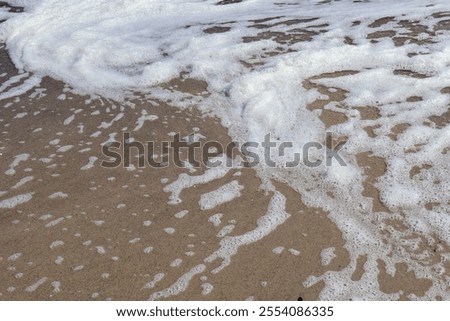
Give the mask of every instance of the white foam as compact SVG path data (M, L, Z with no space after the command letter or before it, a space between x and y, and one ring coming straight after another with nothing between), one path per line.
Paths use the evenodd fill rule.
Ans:
M53 293L57 293L61 292L60 285L61 287L61 282L57 281L53 281L52 283L51 281L51 284L53 288Z
M152 252L154 248L151 246L147 247L142 251L147 254L148 254Z
M9 256L7 260L10 261L15 261L21 257L22 255L22 253L16 253L12 254L11 256Z
M74 147L73 145L66 145L64 146L63 146L57 149L57 152L62 153L64 153L68 151Z
M12 189L16 189L20 187L33 180L35 178L32 176L27 176L25 177L24 177L12 187Z
M225 185L224 185L216 190L201 195L199 202L200 208L203 210L208 210L212 209L217 206L230 201L241 196L240 192L244 187L241 184L240 186L238 181L235 180Z
M94 132L94 133L90 135L90 137L94 137L95 138L100 136L102 132L101 131L98 131Z
M12 119L19 119L23 118L27 115L29 114L27 112L23 112L21 113L16 114L16 116Z
M279 246L275 248L271 251L275 254L279 255L286 249L283 246Z
M450 246L450 233L444 228L449 207L450 165L447 149L450 132L448 124L428 126L430 117L440 117L448 110L449 96L440 90L449 86L450 38L447 32L432 29L442 18L431 14L450 10L447 0L436 0L431 4L422 0L374 1L342 1L322 2L306 0L300 2L250 1L220 6L214 1L152 1L138 0L134 2L43 0L39 1L13 1L27 6L26 13L12 15L0 27L0 40L5 42L13 62L23 73L3 82L0 88L0 99L25 92L47 75L64 81L78 91L120 99L132 92L140 92L180 107L196 105L202 110L219 117L235 142L260 141L269 132L281 142L295 142L293 150L283 157L274 156L277 167L256 166L256 172L266 186L273 178L292 186L307 206L323 208L341 232L352 263L346 268L309 279L307 283L326 282L320 298L347 299L358 297L378 299L396 299L398 294L386 295L381 292L377 283L377 259L383 259L389 267L403 261L419 276L432 280L433 284L423 298L433 299L438 295L448 299L447 285L439 273L441 263L431 264L407 251L391 252L391 248L401 248L403 239L411 239L416 232L435 242L435 234ZM327 96L305 86L305 81L321 74L337 72L350 69L356 72L338 77L323 77L312 82L329 88L330 95L345 90L344 101L327 104L323 109L342 113L348 119L327 129L349 139L343 152L348 166L308 168L301 166L288 170L284 166L285 160L309 141L323 142L326 128L320 117L322 110L309 110L308 105ZM387 171L377 179L374 187L380 190L380 200L393 213L373 212L373 200L364 193L365 170L354 157L361 152L386 159ZM165 188L171 204L177 204L184 189L210 182L227 174L228 168L218 167L196 176L183 174ZM397 46L391 38L368 39L368 34L377 31L394 31L399 35L409 33L409 29L398 24L399 20L419 22L434 32L419 35L419 40L432 40L424 45L409 41L403 46ZM288 34L295 28L314 32L309 41L277 43L275 37L255 41L261 29L252 27L253 19L274 18L262 24L273 24L268 30ZM188 77L206 81L210 95L206 97L156 87L160 84L179 77L184 71ZM383 221L389 214L401 220L408 228L407 232L392 231L392 239L388 240L379 232L386 227ZM221 242L221 249L215 256L229 261L242 240L225 237ZM350 277L360 254L368 257L361 280L353 282ZM393 15L396 20L375 28L368 26L373 20ZM231 27L229 31L215 34L204 32L205 28L220 24ZM377 119L363 119L362 105L379 112ZM103 121L98 128L108 128L123 117L122 112L109 121ZM410 127L392 139L393 127L407 123ZM262 237L274 229L278 224L265 224L266 228L259 228ZM289 19L318 18L311 22L283 23ZM431 166L410 177L410 170L424 165ZM423 78L408 77L407 70L427 75ZM310 159L324 159L322 151L313 151ZM367 126L375 127L376 137L370 137L366 131ZM270 217L285 217L284 207ZM242 63L256 62L260 65L251 69ZM5 172L12 176L18 163ZM425 205L438 202L431 212ZM418 95L423 100L416 102L408 99ZM277 47L287 53L276 55ZM351 27L354 20L360 21L360 25ZM256 154L263 157L263 151L257 148ZM108 141L115 139L112 132ZM353 45L345 44L352 39Z
M78 265L74 267L71 269L75 272L82 271L80 270L84 269L84 265Z
M205 270L206 266L201 264L194 267L190 270L181 276L177 281L167 288L165 289L151 294L148 301L152 301L165 298L176 295L186 290L192 278L196 275L200 274Z
M60 140L59 138L55 138L48 142L50 145L58 145L60 141Z
M205 171L205 173L201 175L193 176L183 173L178 176L177 180L165 186L164 189L165 192L170 192L171 194L169 198L169 204L176 204L181 202L180 195L183 190L192 186L200 184L205 184L222 177L226 175L230 169L226 167L226 162L223 162L221 166L211 168Z
M220 226L222 222L221 221L222 216L223 218L223 214L219 213L212 215L208 218L208 222L210 222L216 227Z
M178 267L182 264L183 260L179 258L178 258L174 260L169 264L172 267Z
M48 198L53 199L63 199L68 197L69 195L63 192L59 191L60 192L56 192L48 196Z
M29 154L25 153L17 155L14 157L14 161L10 164L9 169L4 173L7 175L14 175L16 172L15 168L22 162L28 160L28 159L30 156Z
M6 91L2 90L11 84L19 82L20 79L15 79L15 81L11 83L6 82L1 86L0 91L0 100L11 98L15 96L23 94L35 87L39 85L41 81L41 78L36 75L32 75L34 76L29 77L20 84L17 86L13 87ZM20 75L11 77L10 80L16 78L14 77L23 76L27 77L28 73L27 73Z
M163 229L165 233L169 234L170 235L175 233L175 229L170 227L165 228Z
M53 250L54 249L60 247L64 245L64 242L60 240L55 240L57 241L52 242L49 247Z
M217 234L218 239L219 238L223 238L225 236L229 234L234 230L235 226L234 224L224 226Z
M140 241L142 239L140 238L134 238L128 241L130 244L134 244Z
M27 202L31 200L33 196L32 197L33 193L28 193L19 195L0 201L0 208L7 209L11 209L19 205Z
M137 131L141 129L146 121L154 121L158 119L159 117L155 115L149 115L146 110L142 110L141 115L136 122L136 125L133 131Z
M109 122L102 122L100 126L97 128L102 129L107 129L113 125L116 122L123 118L124 114L125 113L119 113Z
M164 273L160 273L155 275L153 280L147 283L144 287L146 289L151 289L155 287L155 285L163 279L165 275Z
M103 220L94 220L92 221L96 226L100 226L104 225L105 221Z
M209 283L204 283L201 285L202 289L202 295L208 295L213 291L214 287Z
M43 277L37 281L33 284L25 288L25 291L29 293L31 293L35 291L49 279L47 277Z
M281 224L291 216L285 212L285 206L286 198L280 193L276 191L271 200L266 214L257 220L257 226L255 229L238 236L226 237L221 240L219 249L205 259L206 262L212 262L219 258L223 260L220 266L214 269L212 273L217 273L227 266L231 263L231 259L238 251L239 247L257 242L274 230Z
M52 227L58 224L64 220L65 220L65 217L61 217L57 219L56 219L52 221L51 221L44 226L46 227Z
M96 250L98 254L102 254L102 255L106 253L106 251L103 246L96 246Z
M43 215L39 217L39 220L43 220L44 221L49 219L54 216L48 213L47 214L43 214Z
M205 136L201 134L196 132L197 133L192 133L186 136L182 137L182 140L186 141L189 144L191 144L195 142L199 142L202 139L206 139L206 137ZM209 152L214 153L212 152L217 152L217 150L215 151L212 150Z
M64 125L68 125L75 119L75 115L74 114L70 116L65 119L63 123Z
M56 265L61 265L63 263L64 259L62 256L57 256L57 257L54 262Z
M82 167L81 166L81 170L88 170L92 168L93 168L95 163L98 159L96 156L90 156L89 159L88 163Z
M173 215L177 218L180 219L186 216L189 212L188 210L183 210L179 212L178 212L175 214Z

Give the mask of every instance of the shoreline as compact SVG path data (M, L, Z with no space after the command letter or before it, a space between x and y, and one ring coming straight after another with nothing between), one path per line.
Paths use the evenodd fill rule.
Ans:
M140 104L131 109L122 109L107 102L94 101L87 106L85 98L66 92L65 100L58 99L64 90L63 84L46 78L36 91L46 93L42 98L30 98L30 92L2 103L13 105L2 109L2 124L10 123L3 135L2 172L6 172L14 156L26 152L30 157L14 168L15 175L4 175L0 189L8 191L22 176L34 178L1 198L32 193L32 199L11 209L2 209L0 243L5 244L0 251L0 268L1 300L147 300L153 292L167 288L188 270L199 264L220 245L217 235L225 225L235 226L230 235L239 235L253 229L259 217L266 212L271 197L258 188L261 182L252 169L233 170L218 180L186 190L182 195L183 203L176 205L168 205L169 196L162 182L174 182L181 173L196 175L204 173L204 168L194 173L173 166L160 169L148 168L129 171L123 168L106 169L99 166L101 145L113 132L118 133L125 127L134 127L143 110L156 116L135 134L137 140L150 132L153 141L167 140L174 127L187 136L194 129L206 138L228 144L230 139L217 120L190 109L178 110L157 102ZM321 282L309 288L302 286L309 276L340 270L349 265L349 257L340 232L323 211L305 206L296 192L281 183L273 182L286 198L286 211L290 216L286 222L260 241L240 248L230 264L217 274L209 273L219 264L215 262L208 265L205 272L192 279L186 291L166 299L185 300L299 300L316 300L323 286ZM224 203L207 211L199 209L199 197L237 179L243 187L242 195L232 202ZM100 134L92 136L105 121L115 119L119 113L124 116ZM386 276L386 290L405 285L403 278L392 279ZM355 280L361 275L364 262L362 257L354 276ZM89 163L89 157L98 157L89 170L80 170ZM217 226L212 225L210 217L222 213ZM424 286L418 283L409 290L421 292ZM16 119L22 110L29 113L24 117ZM323 265L324 249L330 256ZM63 146L72 146L68 152L60 152ZM177 218L175 214L186 211L185 217ZM403 271L404 276L411 279L410 272ZM97 112L105 117L96 118ZM3 59L2 65L9 63Z
M169 194L163 191L164 185L160 180L172 182L182 173L198 175L204 172L204 168L194 173L173 166L159 169L147 168L130 171L124 168L106 169L99 166L101 145L113 131L119 133L124 126L134 127L143 110L159 118L146 122L143 128L133 133L136 139L150 135L152 140L159 141L170 138L169 133L175 128L185 135L191 134L193 127L210 140L227 143L231 142L225 129L214 119L192 110L179 110L166 106L152 106L147 103L121 111L119 105L114 112L112 106L98 101L85 106L85 98L66 92L66 100L59 100L64 85L47 78L38 90L45 89L45 96L39 99L29 98L30 92L21 96L19 102L14 102L15 98L2 102L3 107L12 101L12 106L2 109L2 124L11 123L3 137L2 173L6 172L15 155L26 153L31 156L16 167L14 175L3 175L0 190L11 190L0 199L33 192L32 199L11 209L2 209L0 242L7 245L0 249L0 266L1 300L147 300L152 292L169 286L192 266L200 263L220 245L217 235L230 222L236 221L232 235L238 235L252 229L257 219L266 212L271 197L258 189L261 183L252 169L232 170L222 178L183 192L181 205L168 205ZM203 300L243 300L252 296L260 300L295 300L299 297L311 300L316 299L321 286L305 289L300 285L311 271L318 273L325 271L320 262L321 247L337 247L343 262L347 257L337 230L322 211L317 215L303 205L294 192L285 187L290 223L282 226L262 241L241 248L228 267L218 274L204 273L209 281L192 280L187 291L170 299ZM244 188L240 197L235 201L222 204L210 210L199 210L199 196L237 179ZM91 137L103 123L115 118L121 112L123 117L97 137ZM167 274L153 289L143 289L159 273ZM221 225L215 226L207 220L216 213L223 214ZM208 295L201 295L203 283L214 284L214 290ZM32 180L16 189L11 189L21 178L33 176ZM87 170L80 170L89 163L89 157L98 157L93 167ZM33 291L26 290L44 277L43 284ZM178 219L173 215L186 210L190 212L184 218ZM341 259L337 259L326 269L339 268ZM334 235L335 242L324 241L321 235ZM281 246L286 249L279 256L271 250ZM22 109L30 113L22 118L14 118ZM258 274L254 270L254 260L261 260ZM302 236L312 227L317 230L314 235ZM169 267L173 262L181 258L183 262L177 267ZM57 152L62 146L74 146L66 152ZM168 227L176 229L174 235L163 232ZM59 292L55 292L52 282L60 282ZM93 116L98 110L104 117ZM302 257L308 257L311 262L305 263ZM71 124L66 120L75 115ZM79 153L88 147L92 150ZM214 262L208 270L218 264ZM304 226L297 230L294 226Z
M448 5L442 0L428 7L419 1L403 1L391 8L372 2L349 3L341 2L264 3L259 6L252 2L220 7L208 2L160 3L157 10L144 2L111 10L85 2L59 7L42 3L41 11L29 7L28 17L0 12L8 20L2 30L14 61L39 74L53 75L73 85L27 73L18 73L2 44L0 50L0 300L436 300L449 299L448 282L450 263L449 179L448 133L450 94L448 82L450 11L444 11ZM227 150L237 144L261 142L269 135L280 145L293 141L297 152L308 145L313 152L305 156L310 166L289 168L280 156L274 164L243 165L237 161L252 158L251 149ZM212 167L194 163L199 157L220 156L225 146L228 165ZM327 166L334 149L341 151L346 166ZM108 157L128 161L132 166L104 166ZM169 145L175 140L186 149L172 155ZM53 16L56 30L46 29L46 16ZM119 143L128 148L122 155L112 153ZM98 93L93 96L78 95L76 90ZM149 155L143 142L156 146ZM184 10L193 9L193 17L185 18ZM104 97L129 97L118 101ZM40 35L29 31L42 27ZM166 23L177 16L177 24ZM21 10L1 3L12 11ZM163 40L160 29L167 31Z

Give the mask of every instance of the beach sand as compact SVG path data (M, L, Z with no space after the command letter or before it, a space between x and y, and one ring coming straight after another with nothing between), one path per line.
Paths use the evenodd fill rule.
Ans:
M300 194L281 182L270 181L286 199L287 220L259 240L238 246L228 265L220 259L208 260L228 237L239 236L255 230L260 219L267 213L274 195L261 188L261 180L252 168L232 168L207 183L195 184L182 190L180 203L172 204L169 186L183 175L200 176L208 170L204 165L193 169L174 166L155 168L147 165L139 169L135 149L131 155L133 167L108 168L100 164L108 159L101 151L107 141L122 141L122 133L130 133L134 141L161 144L172 140L177 132L182 138L195 133L203 146L209 140L227 146L232 140L218 118L200 112L195 99L187 101L187 108L180 109L149 95L120 103L100 97L80 96L62 82L46 77L39 85L20 95L0 101L0 300L146 300L154 298L173 300L318 300L325 282L311 282L312 277L320 277L331 271L343 271L353 266L343 235L326 210L305 206ZM394 216L380 199L376 182L386 171L386 160L368 152L355 155L357 165L364 171L363 196L372 201L370 218L382 241L391 246L390 256L412 248L409 262L421 266L436 266L441 261L444 271L450 268L448 257L450 250L440 235L410 232L401 209ZM390 37L396 47L409 43L427 46L441 32L448 32L450 12L439 12L431 17L444 19L430 29L419 22L387 17L375 20L367 27L374 31L364 36L374 45ZM259 57L240 62L249 69L258 67L263 59L289 52L289 46L326 33L328 25L317 25L308 29L294 28L287 33L270 31L278 25L294 26L307 20L288 20L271 24L281 16L251 21L257 35L241 39L244 44L269 38L281 46L273 50L262 50ZM395 294L402 300L423 296L432 285L432 280L417 277L405 262L396 264L394 269L379 258L376 280L382 293ZM306 107L317 114L327 129L348 120L345 113L329 107L344 100L348 92L340 88L329 88L315 81L322 78L333 78L360 72L353 70L343 70L303 80L304 89L314 89L323 96ZM190 94L195 98L208 96L208 84L182 75L162 85L166 89ZM202 209L202 198L228 184L242 188L234 200ZM22 74L12 64L5 48L0 45L0 85L17 75L23 78L10 87L17 87L30 76ZM337 278L344 288L351 280L355 285L363 276L368 255L360 255L348 281ZM379 106L362 106L354 108L363 121L381 118ZM439 128L449 123L449 112L428 118L426 125ZM389 136L393 143L411 125L406 122L393 127ZM396 69L392 73L423 80L427 76L407 69ZM231 27L206 25L203 31L208 34L227 32ZM425 165L410 170L411 178L427 169ZM363 128L372 139L376 134L377 126ZM410 96L406 102L420 102L424 97ZM419 50L408 54L408 58L424 54ZM435 276L445 284L446 272ZM429 203L424 206L428 211L440 203ZM344 44L353 45L353 39L345 37ZM391 31L385 26L397 20ZM444 87L440 93L449 94L449 87ZM362 21L353 21L352 26L358 27ZM335 144L347 137L335 137ZM224 0L220 4L240 2ZM165 153L157 148L158 156Z
M121 111L112 109L113 102L95 101L87 109L84 97L68 94L65 100L58 99L63 90L63 84L46 78L41 87L45 90L45 97L29 99L29 93L2 103L12 103L11 107L2 109L2 152L1 173L6 172L15 155L26 153L32 156L15 168L16 175L3 175L0 190L7 190L23 176L33 176L33 180L14 190L14 194L33 193L32 200L11 209L2 209L1 222L1 298L5 300L86 300L90 299L145 300L155 290L169 286L185 271L216 250L220 240L216 235L226 223L233 220L237 221L233 234L237 235L253 228L257 219L266 212L270 196L259 190L260 181L251 169L242 169L240 176L234 177L235 171L216 181L189 189L182 196L183 202L178 205L168 205L168 193L163 192L162 179L174 180L182 173L190 173L187 169L171 166L167 168L146 168L130 171L122 167L112 169L100 167L100 160L107 158L101 154L101 143L108 139L107 133L121 133L122 128L134 126L143 109L159 118L132 135L138 141L170 141L173 128L177 129L182 137L193 132L193 127L208 139L227 144L231 141L216 119L202 115L191 109L180 111L158 101L159 106L142 103L125 110L122 118L97 137L91 137L107 116L112 119ZM204 274L215 289L208 295L202 295L201 280L193 280L188 289L175 299L242 300L254 295L258 299L296 300L300 295L305 299L314 299L321 287L304 289L301 284L308 275L325 271L320 262L320 250L335 246L338 257L327 269L338 269L346 262L347 256L337 230L321 210L305 208L294 191L286 191L289 196L288 210L291 215L290 221L262 241L242 248L233 260L232 264L217 275ZM198 203L200 195L218 188L235 179L244 187L241 197L235 202L225 203L210 210L200 210ZM167 274L152 290L143 287L159 273ZM207 219L215 213L223 213L222 226L215 227ZM81 170L88 162L88 155L99 159L90 170ZM64 121L78 109L82 109L70 124L64 126ZM8 72L15 72L2 51L2 66L8 65ZM28 288L44 277L46 282L33 291ZM280 256L272 253L272 249L280 246L287 248ZM179 257L183 260L179 267L170 267L170 263ZM72 149L66 152L57 152L60 146L73 145ZM189 214L180 219L173 215L187 209ZM290 254L289 248L300 250L300 256ZM163 231L169 226L176 231L170 235ZM52 154L56 154L48 164L43 159ZM27 111L27 116L17 119L16 114ZM59 292L51 283L60 282ZM10 258L16 253L22 253L18 259ZM56 139L60 140L55 146L48 143ZM63 245L55 247L55 241L63 241ZM83 133L79 132L79 124L84 124ZM90 114L99 110L100 116ZM79 151L90 147L88 153Z
M117 133L116 140L125 131L130 131L136 140L161 142L170 140L174 128L184 136L196 131L206 137L201 141L214 140L226 145L230 142L227 132L214 117L202 115L193 107L183 110L176 109L156 100L136 101L134 107L126 106L121 110L119 104L101 98L86 104L88 98L65 91L65 100L61 99L65 85L47 77L39 88L2 102L0 122L1 132L0 191L9 191L1 199L31 193L32 199L13 208L2 208L0 218L0 300L147 300L153 292L167 288L190 269L200 264L219 247L221 239L217 235L225 225L236 225L229 235L239 235L255 228L258 218L265 214L271 197L259 189L260 180L251 168L232 169L223 178L187 189L182 194L182 204L168 205L169 193L163 191L164 186L190 170L173 166L165 168L139 168L132 171L122 168L102 168L99 163L107 158L101 153L101 144L106 141L111 133ZM321 275L327 271L338 271L348 265L349 256L340 233L323 210L305 207L298 194L281 183L273 182L287 199L286 211L291 215L284 224L258 242L240 247L231 264L218 273L210 273L221 261L206 264L205 270L192 279L185 291L167 299L184 300L316 300L323 286L322 282L307 288L303 284L310 275ZM403 290L405 294L422 294L431 285L425 280L417 280L413 274L400 267L394 278L380 271L379 281L386 294ZM199 197L234 180L244 187L239 198L208 210L200 210ZM384 162L362 154L359 159L367 168L367 194L380 206L376 190L370 183L383 172ZM194 80L184 80L180 78L167 85L195 94L204 93L204 84ZM136 132L131 132L143 110L158 117ZM4 49L0 53L0 65L9 74L2 79L10 78L16 72ZM16 166L12 175L6 175L15 156L24 153L31 155ZM352 279L360 279L365 258L361 257ZM208 220L213 214L223 214L220 225L215 226ZM124 116L105 129L99 129L105 120L111 120L120 114ZM321 119L330 125L337 119L331 111ZM321 258L322 250L336 254L325 263ZM33 178L18 188L12 188L23 176ZM97 157L92 168L81 169L89 163L89 157ZM174 216L181 211L189 211L182 219ZM68 152L60 147L72 145ZM202 167L194 175L203 173Z

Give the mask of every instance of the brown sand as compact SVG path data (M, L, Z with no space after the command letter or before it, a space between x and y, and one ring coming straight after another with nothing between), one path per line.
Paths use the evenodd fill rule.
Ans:
M5 172L16 154L29 153L31 157L16 168L17 174L10 176L2 175L0 190L7 190L23 176L33 176L34 180L5 195L2 199L33 191L33 200L11 209L0 209L0 291L2 300L88 300L94 298L120 300L146 300L152 292L169 286L184 273L218 248L219 240L216 235L222 227L214 227L207 219L214 213L224 213L223 222L237 220L237 225L231 235L238 235L256 226L256 220L266 212L270 196L259 190L260 181L251 169L244 169L237 179L244 188L242 195L236 202L226 203L211 210L200 211L198 203L199 195L217 188L234 179L233 171L223 178L206 185L187 190L182 195L183 202L178 205L168 205L168 194L163 192L162 177L172 181L188 170L174 167L156 169L148 167L132 171L122 168L112 169L102 168L98 161L91 170L80 170L92 155L102 159L100 144L108 138L106 132L96 138L90 136L104 120L113 118L119 111L106 112L113 104L104 100L85 105L86 98L68 93L65 101L56 98L62 93L63 84L46 78L42 85L47 96L37 99L28 99L29 92L10 107L1 109L2 139L1 173ZM174 299L205 300L242 300L252 296L260 300L297 300L299 296L310 301L317 297L320 286L304 289L301 284L311 274L319 275L327 270L336 270L346 265L348 257L338 230L320 210L306 208L296 193L279 186L288 198L287 212L292 215L288 222L258 243L242 247L229 266L217 274L204 273L215 287L209 296L202 295L200 278L194 279L187 290ZM230 140L224 128L219 125L217 119L203 116L191 109L180 111L159 102L160 106L152 106L148 103L139 104L133 109L127 108L124 117L106 131L121 133L123 126L133 127L143 108L160 118L132 135L136 140L160 142L170 140L168 133L176 129L183 136L190 134L196 126L202 135L226 145ZM320 262L320 250L331 246L336 247L337 258L325 269ZM163 272L167 276L153 289L142 289L156 274ZM32 292L27 292L26 288L43 278L47 278L45 283ZM68 126L63 123L76 109L83 109ZM186 82L184 90L199 91L197 82ZM54 162L47 164L39 160L53 153L57 154ZM2 66L7 68L11 76L13 69L3 52ZM74 145L67 153L54 152L61 145ZM61 192L68 194L68 198L50 199L50 194ZM287 249L282 255L272 254L272 248L283 246ZM183 263L178 267L173 268L168 265L176 258L183 258ZM190 212L182 219L175 218L173 214L186 209ZM46 228L47 223L59 218L65 218L60 223ZM64 241L64 245L51 249L49 245L58 240ZM170 236L162 230L172 226L176 232ZM20 119L14 118L18 112L29 112L27 116ZM54 292L53 281L60 282L60 292ZM290 248L299 250L301 254L296 256L287 252ZM55 137L61 140L56 147L49 144ZM23 253L17 260L7 259L15 253ZM102 246L106 253L98 254L96 246ZM52 214L51 218L45 221L40 219L45 214ZM151 246L155 249L150 253L144 253L144 249ZM61 264L55 264L58 256L65 258ZM176 79L171 85L182 86L181 81ZM85 154L78 151L90 147L91 151ZM79 123L84 125L83 133L79 133ZM98 117L90 114L97 110L101 113ZM28 174L22 173L27 167L32 169ZM153 221L147 228L142 222ZM2 106L16 100L2 101ZM32 133L36 128L43 128L40 132ZM103 225L96 225L95 221L104 221ZM190 251L195 252L194 256L185 255ZM120 204L125 204L125 208L116 208ZM30 114L40 111L35 117Z
M98 128L103 121L110 121L121 112L119 104L100 99L86 105L86 98L67 92L65 100L59 100L65 85L46 78L41 85L46 95L40 98L28 98L34 89L27 94L1 102L0 113L1 138L0 143L0 191L9 191L1 199L32 192L33 200L10 209L0 209L0 300L147 300L152 292L169 287L185 272L197 265L218 248L220 240L216 235L227 222L236 220L236 226L230 235L239 235L255 227L257 219L266 212L270 196L259 189L260 181L252 169L241 169L241 176L233 176L237 170L233 170L221 179L185 190L182 194L183 203L168 206L168 193L163 192L162 178L172 182L181 174L190 171L173 166L157 169L148 167L131 171L123 168L109 169L100 167L102 145L114 131L119 139L124 128L132 129L144 109L160 119L145 123L143 129L132 134L136 140L162 142L170 139L169 133L175 130L183 136L190 134L196 126L205 138L226 144L231 140L218 120L198 113L195 109L178 110L157 101L136 102L135 108L125 107L124 116L105 131ZM329 270L340 270L349 264L349 257L339 231L322 210L305 207L299 195L282 184L274 182L287 198L287 212L292 216L274 232L255 244L241 247L229 266L217 274L210 273L219 263L209 264L205 272L194 278L185 292L169 299L186 300L241 300L251 297L258 300L316 300L323 284L305 288L302 284L310 274L318 276ZM418 280L400 264L394 277L385 274L384 263L379 262L381 289L387 293L400 291L421 295L431 285L425 280ZM211 210L200 211L198 203L201 194L214 190L235 179L244 187L241 197L233 202L223 204ZM386 168L383 160L364 154L358 156L358 162L366 171L365 195L372 198L375 211L388 211L378 199L378 192L373 184ZM199 96L207 89L204 83L180 78L166 85ZM328 127L346 120L345 115L323 109L329 100L312 103L310 109L322 109L321 119ZM282 43L305 41L315 35L303 31L289 37L264 31L257 38L276 38ZM310 79L304 83L305 87L316 88L338 102L344 99L345 91L330 92ZM4 175L15 155L29 153L31 157L17 166L15 175ZM0 50L0 68L8 72L7 79L16 73L5 51ZM322 266L320 255L322 250L334 246L336 257L328 266ZM376 109L361 106L361 115L369 120L378 116ZM222 226L214 227L207 219L215 213L223 213ZM215 287L209 295L202 295L202 275ZM360 257L352 279L357 281L361 276L365 257ZM165 273L165 277L151 289L143 287L159 273ZM10 190L23 176L34 176L33 180L14 190ZM81 170L91 155L99 159L90 170ZM373 40L394 35L374 32L370 36ZM55 151L63 145L74 145L72 149L65 153ZM56 191L68 194L66 198L49 199ZM190 210L184 218L178 219L173 215L182 210ZM63 122L78 109L75 119L67 126ZM183 260L180 266L171 268L170 264L176 257ZM286 249L281 255L274 254L272 250L280 245ZM265 29L267 21L255 22L255 28ZM169 235L163 231L168 227L174 228L176 233ZM39 280L43 282L37 289L29 288ZM292 255L287 249L300 250L300 255ZM214 26L204 32L222 32ZM54 241L62 241L63 245L51 248ZM24 118L16 118L20 112L28 112ZM60 139L56 146L48 144L56 138ZM98 130L103 132L97 137L90 136ZM148 247L154 248L149 254L143 251ZM53 216L43 221L44 214ZM90 147L86 154L79 151ZM50 163L44 163L54 153ZM256 63L245 62L249 67Z

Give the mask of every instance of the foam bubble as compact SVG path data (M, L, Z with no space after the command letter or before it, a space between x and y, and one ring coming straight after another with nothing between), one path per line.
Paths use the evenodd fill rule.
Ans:
M45 283L48 279L47 277L42 277L33 284L25 288L25 291L29 293L31 293L38 289L39 287Z
M240 185L238 181L235 180L231 182L224 185L216 190L207 193L200 196L199 205L202 210L208 210L212 209L221 204L232 201L232 200L241 196L240 192L244 187Z
M190 270L184 274L173 284L169 287L165 289L151 294L149 298L150 301L165 298L179 294L180 292L184 292L187 288L192 278L196 275L201 273L205 270L206 266L201 264L194 267Z
M32 197L33 193L28 193L19 195L0 201L0 208L7 209L11 209L19 205L27 202L31 200L33 196Z
M377 260L382 259L389 267L404 261L419 276L434 281L424 298L449 297L439 264L432 264L408 251L391 252L392 247L415 246L409 241L418 232L428 240L436 241L436 234L450 246L450 234L445 229L450 197L448 140L450 136L450 128L445 120L449 102L450 38L440 27L446 18L436 13L448 11L447 0L435 0L432 7L420 0L379 1L360 2L346 1L320 2L309 0L288 4L272 1L244 1L238 4L217 6L215 1L100 1L43 0L39 1L16 0L9 3L26 5L26 13L10 16L0 27L0 40L5 41L14 64L24 72L3 82L0 88L0 99L23 93L39 83L44 75L63 80L77 91L123 100L133 90L182 108L195 105L203 111L219 117L235 142L262 141L267 132L281 142L294 142L293 147L284 157L274 156L275 166L256 166L256 171L266 188L274 178L291 186L307 206L323 208L341 231L350 255L350 265L340 271L328 271L324 275L308 279L307 286L319 281L326 283L320 298L339 299L359 298L396 299L400 294L384 294L379 290ZM323 142L325 129L349 140L342 151L347 165L286 168L284 161L309 141ZM219 248L208 260L221 258L225 267L241 245L258 241L286 220L285 212L282 195L275 191L268 213L261 218L256 229L240 236L224 236ZM230 171L224 166L208 170L202 175L181 175L164 189L169 194L169 204L180 203L182 190L224 177ZM367 172L375 168L363 168L357 157L363 154L381 159L387 169L370 183L380 194L380 201L388 210L375 211L375 202L365 191ZM207 82L208 95L202 96L157 87L162 83L182 75ZM381 233L389 216L399 219L408 227L406 232L392 230L388 240ZM360 281L350 280L360 255L368 256ZM276 33L269 39L261 39L264 22L254 29L254 19L272 18L266 29ZM108 129L125 116L121 112L101 122L97 129ZM408 21L427 30L401 44L410 32ZM28 159L28 153L16 157L5 174L14 175L20 162ZM200 205L207 209L216 206L214 194L204 195ZM10 208L20 201L20 197L2 201L3 208ZM150 116L143 112L134 129L141 129ZM377 26L371 25L376 19L394 16L391 22ZM325 149L309 155L315 160L326 160ZM227 31L215 34L209 28L220 23ZM193 272L180 281L186 288ZM172 290L156 295L162 298L177 292ZM292 35L293 28L309 32ZM316 18L310 21L292 22L306 17ZM277 39L276 34L283 34L290 40ZM256 149L256 155L264 156L263 149ZM109 133L108 141L114 140L116 133ZM57 151L66 152L69 146L62 146ZM381 37L379 32L397 36ZM229 197L238 195L234 189Z

